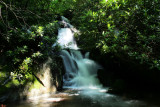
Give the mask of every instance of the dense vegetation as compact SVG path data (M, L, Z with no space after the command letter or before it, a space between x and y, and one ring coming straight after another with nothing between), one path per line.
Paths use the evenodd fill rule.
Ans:
M7 0L9 1L0 1L0 5L1 19L0 25L1 29L0 34L1 34L0 39L0 85L0 94L3 94L9 88L22 87L27 84L28 81L34 81L36 77L36 73L37 73L44 62L50 57L54 60L52 65L54 69L58 72L61 68L57 60L57 52L59 51L59 47L56 47L52 48L52 46L55 42L56 41L58 25L54 14L50 12L49 14L50 10L46 7L50 6L50 3L43 1L39 1L37 4L37 1L25 1L11 0L13 1ZM34 79L31 77L35 75Z
M153 0L147 0L143 1L137 0L129 1L131 0L115 0L101 1L95 0L91 2L88 1L88 5L86 2L82 3L80 7L84 8L85 6L85 9L77 9L74 13L74 17L73 22L77 23L77 25L82 32L82 36L80 36L80 41L84 41L80 45L89 49L94 48L99 48L103 54L111 52L117 55L118 56L123 57L125 54L125 57L128 56L141 61L139 62L142 63L146 63L150 65L150 67L155 67L159 69L159 49L160 43L159 39L160 29L159 27L160 23L159 15L160 15L158 7L159 7L159 1ZM76 13L77 16L75 16ZM78 21L79 23L76 22ZM86 42L89 41L91 42ZM85 46L87 45L88 47Z
M0 69L0 84L5 85L10 77L13 75L17 77L14 79L20 79L20 77L27 78L29 74L34 74L36 70L35 69L50 56L52 56L54 63L54 67L58 68L56 57L57 52L59 51L59 47L51 47L56 41L58 25L59 17L63 15L68 18L75 27L81 31L81 35L75 35L79 46L83 49L87 51L91 51L95 53L100 50L100 57L94 56L93 57L98 60L102 59L103 66L106 66L113 63L112 67L116 63L114 58L118 59L118 64L125 62L125 64L130 63L133 67L137 67L137 65L143 65L143 67L139 66L143 72L147 68L150 72L156 69L158 72L160 69L160 48L159 50L160 42L160 11L159 7L160 3L159 0L0 0ZM128 69L127 65L122 67Z
M82 33L78 39L79 41L79 45L84 49L89 50L93 53L93 58L100 62L106 69L103 73L99 72L102 83L115 87L117 90L124 89L125 86L129 85L133 88L138 87L144 88L148 88L148 91L153 89L154 90L158 90L157 86L160 82L159 77L160 76L159 69L160 65L159 64L159 49L160 43L159 39L160 33L160 11L159 7L160 3L158 0L101 0L93 0L91 1L87 0L85 1L79 1L80 3L76 4L77 9L72 11L72 15L73 15L72 19L73 23L80 29ZM96 53L100 51L100 56ZM150 88L146 87L149 86Z

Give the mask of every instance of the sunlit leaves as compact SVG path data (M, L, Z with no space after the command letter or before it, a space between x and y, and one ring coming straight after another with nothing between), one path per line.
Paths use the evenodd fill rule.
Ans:
M37 57L42 56L42 52L41 54L39 51L35 53L33 53L32 57Z
M19 68L21 73L24 73L28 71L29 69L29 65L33 64L32 63L32 59L30 57L26 57L28 58L24 59L23 63L21 64Z
M43 36L44 30L43 32L43 27L41 26L39 26L37 30L38 35Z
M101 0L100 3L104 5L105 5L105 3L109 0Z
M109 23L107 25L108 29L112 28L111 27Z
M120 54L128 54L128 56L138 60L142 63L146 63L152 66L153 62L151 62L155 59L159 59L160 49L159 50L160 43L158 34L159 30L159 12L157 8L159 7L158 2L159 1L151 0L152 1L147 0L143 1L139 0L132 1L128 0L100 0L98 4L96 1L92 1L88 0L89 1L82 5L81 11L75 11L77 16L73 16L76 18L73 22L81 22L77 24L82 31L82 35L87 35L85 36L80 36L80 40L86 42L81 44L79 44L85 48L89 48L85 46L87 45L88 46L92 45L92 49L94 45L102 51L102 53L106 53L110 52L117 53L120 57ZM96 37L93 43L93 37ZM78 17L79 21L76 21ZM82 8L85 7L84 11ZM95 35L97 36L92 36Z
M50 23L46 25L41 26L37 25L34 25L27 29L25 27L23 28L17 28L17 30L11 30L8 32L9 38L8 44L8 49L5 50L3 54L2 54L5 59L5 62L1 64L3 64L3 66L7 66L7 68L12 68L8 70L8 72L12 72L18 75L18 74L22 74L26 78L28 74L36 71L33 71L33 65L35 66L41 63L47 59L45 58L48 58L50 54L48 53L52 53L53 49L52 45L55 43L56 39L56 33L58 30L57 21L52 22L54 23ZM58 51L58 47L54 47L54 51Z
M30 59L29 57L25 59L23 63L26 64L28 64L32 62L31 57Z
M110 50L108 46L107 45L103 45L102 48L102 50L104 53L108 53Z

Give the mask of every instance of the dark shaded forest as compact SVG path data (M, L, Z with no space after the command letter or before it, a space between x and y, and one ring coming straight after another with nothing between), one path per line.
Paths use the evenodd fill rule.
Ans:
M150 92L150 93L159 91L160 77L160 8L160 0L0 0L0 96L5 94L11 89L26 87L28 81L33 81L38 80L43 85L40 79L36 75L38 72L41 65L50 57L52 58L52 66L54 73L52 74L58 76L58 78L62 78L64 72L61 59L59 56L60 46L52 47L52 46L56 41L58 32L60 17L63 16L67 18L73 26L77 28L80 32L80 34L75 34L75 38L81 50L85 52L90 52L91 58L95 60L104 67L103 69L98 71L98 77L103 85L111 87L111 92L116 93L122 93L131 89L136 90Z

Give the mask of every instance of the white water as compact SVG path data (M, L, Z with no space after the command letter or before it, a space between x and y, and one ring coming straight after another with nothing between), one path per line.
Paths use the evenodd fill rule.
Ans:
M64 87L81 88L87 88L97 86L99 86L99 82L97 78L97 70L101 68L97 63L92 60L87 58L87 54L83 56L80 51L74 50L70 50L70 54L68 51L64 50L61 53L61 55L63 59L64 64L66 72L63 79L64 79Z
M74 39L74 34L71 30L70 28L61 28L58 33L58 41L57 41L62 48L70 48L70 51L64 50L61 51L61 56L63 60L64 64L65 70L66 71L63 79L64 85L64 87L81 88L86 88L90 87L99 86L99 82L97 78L97 70L101 68L96 62L90 59L89 58L89 53L87 53L84 55L79 51L77 50L78 48L76 43Z
M100 107L160 107L158 106L154 106L148 105L143 102L136 100L125 100L125 95L123 99L117 96L106 93L106 89L102 89L102 88L97 78L97 70L101 68L96 62L90 59L89 58L89 52L84 55L79 51L77 50L78 48L73 36L74 36L73 32L68 28L63 28L59 30L57 43L58 42L62 48L70 48L70 51L64 50L61 51L61 56L63 60L66 72L64 76L64 87L71 88L73 88L71 89L66 90L66 92L62 92L57 94L50 94L39 96L37 97L21 103L17 105L17 103L15 104L11 104L8 106L17 107L36 107L64 107L65 104L65 107ZM68 44L71 43L73 44ZM83 90L78 90L81 89Z
M76 42L74 39L74 35L70 29L71 28L62 28L58 30L58 40L57 41L59 45L63 48L75 49L76 51L78 48Z
M107 91L107 89L102 87L97 77L97 70L102 68L101 66L94 61L90 59L89 58L89 53L87 53L84 55L79 51L76 43L74 39L74 33L68 28L61 28L58 33L58 42L61 47L62 45L62 48L71 48L68 50L62 50L61 53L61 57L62 57L65 69L65 74L63 78L63 83L64 81L63 88L69 88L70 92L66 93L68 96L69 97L72 99L70 103L68 103L68 107L73 106L80 107L85 106L90 107L88 106L98 107L141 107L142 104L142 107L143 107L143 103L135 100L129 100L133 102L131 102L125 101L119 97L106 93Z

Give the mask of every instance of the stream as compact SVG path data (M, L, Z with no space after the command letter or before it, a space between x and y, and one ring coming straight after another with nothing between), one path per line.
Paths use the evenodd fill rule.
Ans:
M46 94L39 96L32 97L25 101L22 101L18 103L11 104L7 104L7 107L159 107L159 105L153 104L142 100L138 100L129 98L121 97L123 96L118 96L104 92L107 90L103 89L99 89L94 87L89 88L91 89L81 89L83 90L77 89L65 89L61 92L57 92L56 94Z

